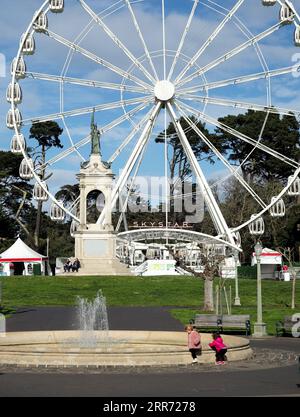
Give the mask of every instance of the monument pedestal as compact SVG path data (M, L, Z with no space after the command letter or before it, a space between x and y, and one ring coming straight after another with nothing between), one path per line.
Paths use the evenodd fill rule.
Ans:
M85 230L83 231L77 231L74 233L75 237L75 256L80 260L81 266L78 273L80 275L132 275L130 269L119 261L115 255L116 253L116 236L110 231L101 231Z

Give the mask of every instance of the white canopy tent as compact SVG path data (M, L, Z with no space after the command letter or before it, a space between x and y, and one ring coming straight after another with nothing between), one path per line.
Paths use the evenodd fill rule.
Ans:
M42 275L45 275L46 268L46 264L48 261L47 257L38 253L32 249L23 242L21 238L18 238L14 244L7 250L0 254L1 275L5 275L7 276L14 275L15 271L15 264L24 264L23 275L33 275L34 265L40 265Z
M262 252L260 257L261 265L262 278L274 278L278 276L276 276L277 270L277 265L278 267L279 265L281 269L282 261L282 257L281 253L278 252L271 249L265 248L264 248ZM254 252L252 255L251 266L253 266L257 264L257 260L256 255Z

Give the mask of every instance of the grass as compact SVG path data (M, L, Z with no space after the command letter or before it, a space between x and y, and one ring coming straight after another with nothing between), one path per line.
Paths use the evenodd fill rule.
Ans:
M14 277L0 278L3 284L2 297L5 304L12 306L54 306L58 305L62 306L75 305L77 296L88 298L93 298L100 288L106 298L108 306L193 306L195 307L199 305L199 296L203 291L203 282L192 277L113 277Z
M203 303L203 281L198 278L181 276L165 277L75 277L11 277L1 278L2 288L2 303L4 308L9 311L22 306L70 306L75 305L77 296L93 299L100 288L107 300L108 306L172 306L171 314L185 325L197 313L201 313L201 307ZM292 311L290 307L291 301L292 282L271 281L266 280L262 282L263 306L263 318L267 325L269 334L275 334L275 323L286 315L290 315L300 311L300 282L296 283L296 309ZM250 279L243 279L238 282L242 307L232 307L232 314L250 314L252 325L256 320L256 280ZM231 287L234 298L234 281L229 280L226 284L227 288Z

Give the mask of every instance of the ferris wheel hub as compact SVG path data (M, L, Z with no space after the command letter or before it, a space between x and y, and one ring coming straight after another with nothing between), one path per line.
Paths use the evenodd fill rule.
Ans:
M166 80L162 80L162 81L157 82L154 89L154 93L157 100L164 102L170 101L174 96L175 92L175 86L171 82Z

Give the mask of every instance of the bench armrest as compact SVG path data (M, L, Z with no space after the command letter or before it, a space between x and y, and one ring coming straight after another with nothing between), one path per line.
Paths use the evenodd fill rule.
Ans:
M246 335L249 335L247 334L251 335L251 324L250 320L246 320L245 324L246 328Z

